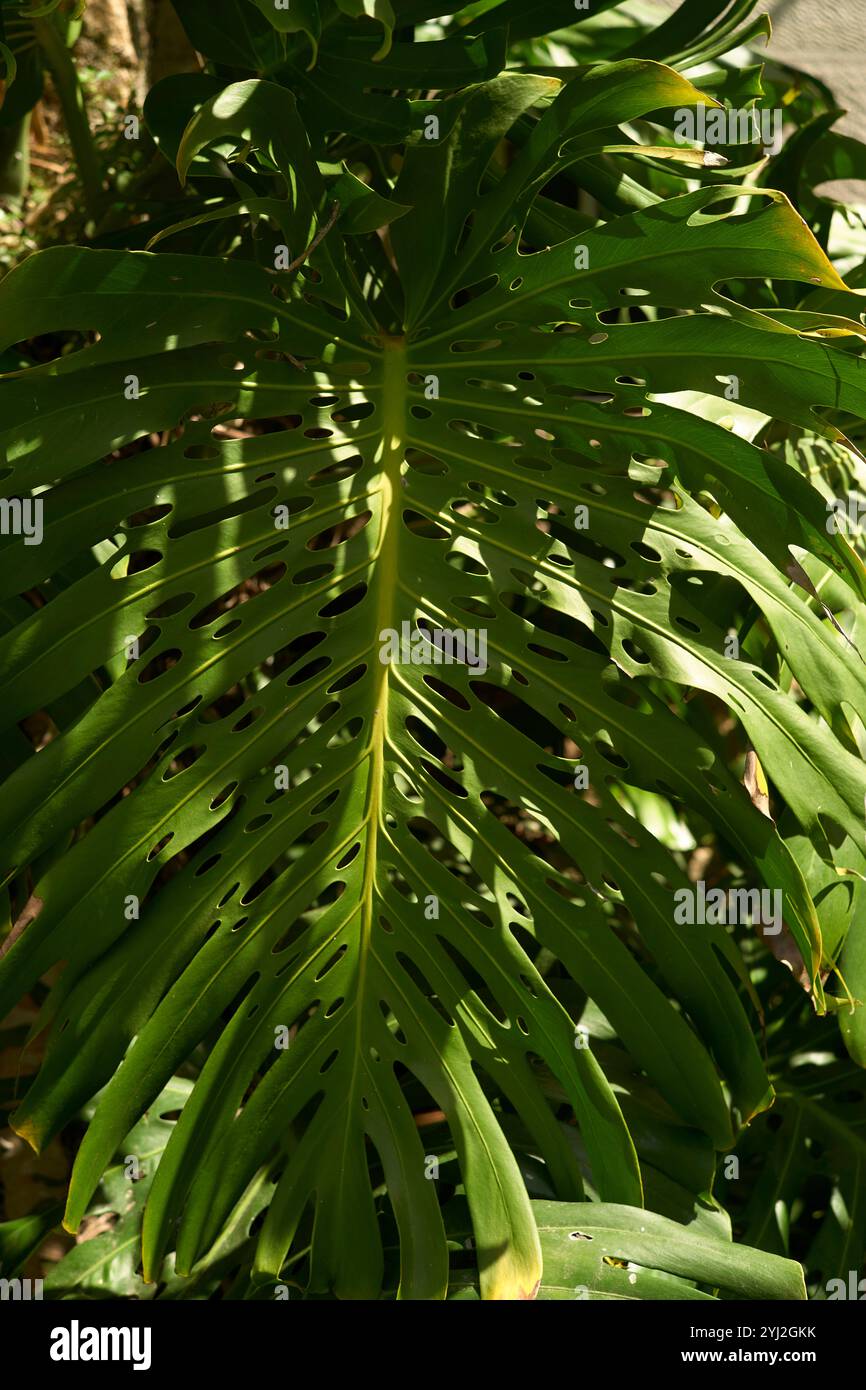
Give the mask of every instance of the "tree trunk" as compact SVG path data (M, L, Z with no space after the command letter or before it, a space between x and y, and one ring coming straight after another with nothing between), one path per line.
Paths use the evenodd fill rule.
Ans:
M109 71L112 79L104 84L99 83L100 90L106 91L124 110L135 111L139 109L146 93L143 55L137 50L134 33L135 23L134 7L127 6L127 0L89 0L83 17L82 34L76 46L76 57L79 63L83 60L98 71ZM133 19L130 23L129 8L133 8Z

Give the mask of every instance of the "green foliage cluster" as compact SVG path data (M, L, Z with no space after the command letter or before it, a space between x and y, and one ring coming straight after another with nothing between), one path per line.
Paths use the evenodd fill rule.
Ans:
M108 1230L65 1254L45 1281L51 1297L440 1299L819 1298L863 1265L866 940L863 929L866 576L849 518L863 495L865 233L859 212L832 199L827 182L863 171L863 147L835 132L833 96L800 74L732 59L768 32L751 1L687 0L666 19L640 3L486 0L443 15L433 0L174 0L203 70L157 82L140 113L148 198L123 200L102 169L81 242L32 254L0 283L0 470L6 517L38 507L41 534L0 536L0 838L8 920L0 971L0 1016L29 1000L28 1048L41 1062L4 1086L14 1129L38 1151L63 1134L76 1149L62 1224L110 1214ZM682 140L683 113L778 111L786 139L770 156L756 142ZM55 1204L0 1226L1 1273L22 1269L61 1215ZM784 906L744 916L677 911L711 890ZM443 661L442 633L480 633L486 660ZM382 659L388 634L409 635L415 659Z

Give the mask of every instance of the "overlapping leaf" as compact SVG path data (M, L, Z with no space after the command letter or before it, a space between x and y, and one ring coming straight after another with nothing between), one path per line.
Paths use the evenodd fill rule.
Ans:
M727 1297L755 1300L798 1300L806 1297L801 1267L797 1263L734 1245L710 1231L685 1229L657 1214L615 1206L536 1202L534 1206L545 1253L545 1282L540 1296L549 1300L672 1299L704 1300L719 1296L699 1286L722 1290Z

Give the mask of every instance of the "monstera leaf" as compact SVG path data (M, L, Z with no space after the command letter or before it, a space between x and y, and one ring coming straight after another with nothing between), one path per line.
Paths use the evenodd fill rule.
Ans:
M603 1204L572 1204L539 1201L533 1204L545 1255L545 1276L540 1297L547 1300L677 1299L706 1300L719 1296L698 1287L701 1283L738 1299L797 1300L807 1297L800 1265L757 1250L736 1247L713 1230L685 1228L654 1213Z
M742 1135L737 1147L737 1165L720 1193L747 1245L786 1256L798 1242L810 1299L851 1298L850 1285L859 1283L866 1232L866 1203L863 1173L866 1156L866 1132L864 1070L847 1059L839 1060L829 1050L804 1047L803 1009L809 1008L805 1001L801 1010L790 1011L770 1043L770 1060L777 1092L776 1105ZM805 1221L798 1227L802 1211Z
M860 605L863 572L810 485L779 457L665 399L673 391L722 394L735 378L743 406L831 434L866 405L862 361L825 340L823 317L749 307L731 286L766 279L845 289L785 197L766 190L703 187L545 246L520 237L537 196L564 167L622 142L621 123L704 99L684 78L646 58L592 68L560 90L550 78L510 74L434 102L439 131L412 134L392 196L401 214L346 234L290 94L270 82L241 82L203 104L179 144L180 175L210 143L227 140L285 180L280 196L254 202L260 265L252 260L59 248L32 256L0 286L1 345L63 342L53 358L0 379L6 496L41 504L42 544L7 538L0 559L5 595L1 707L8 728L43 710L44 744L11 772L0 809L5 874L34 898L0 965L0 1013L54 963L65 962L40 1019L51 1031L46 1058L13 1123L38 1148L104 1086L75 1164L65 1222L74 1231L123 1137L203 1039L211 1046L149 1188L143 1221L144 1278L157 1279L167 1251L187 1273L265 1165L278 1181L257 1245L256 1278L274 1280L304 1232L311 1291L374 1297L383 1283L383 1212L399 1229L402 1298L444 1297L449 1251L425 1119L446 1119L470 1213L482 1298L533 1298L542 1272L541 1246L527 1189L502 1123L518 1115L560 1200L581 1200L581 1167L534 1068L540 1058L572 1107L597 1196L613 1211L642 1204L640 1165L613 1086L579 1032L561 982L568 976L601 1010L632 1059L678 1116L720 1150L773 1099L735 946L721 926L677 924L673 904L689 883L676 847L633 814L637 798L688 809L724 837L746 880L779 892L817 1010L833 1005L818 916L797 859L730 769L713 733L680 713L672 693L698 689L724 701L812 844L859 843L866 774L835 731L866 708L863 663L789 576L793 553L813 555ZM729 642L728 621L743 594L762 616L797 685L785 685ZM503 164L495 151L525 112L532 128Z
M48 1272L43 1295L49 1299L154 1298L158 1291L154 1283L144 1284L140 1272L140 1235L142 1211L172 1128L189 1095L193 1083L174 1076L151 1105L145 1115L122 1140L115 1161L106 1169L86 1218L93 1223L85 1239L72 1246ZM272 1187L263 1174L249 1188L227 1222L213 1248L198 1262L193 1278L176 1278L169 1266L161 1272L159 1297L175 1300L208 1298L218 1289L221 1275L233 1272L251 1243L248 1229L267 1202Z

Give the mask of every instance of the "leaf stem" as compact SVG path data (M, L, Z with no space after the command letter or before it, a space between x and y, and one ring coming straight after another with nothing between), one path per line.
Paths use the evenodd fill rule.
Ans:
M34 31L57 91L81 183L86 211L90 219L96 219L99 213L103 190L100 162L89 124L83 90L75 65L63 36L55 24L53 14L33 19Z

